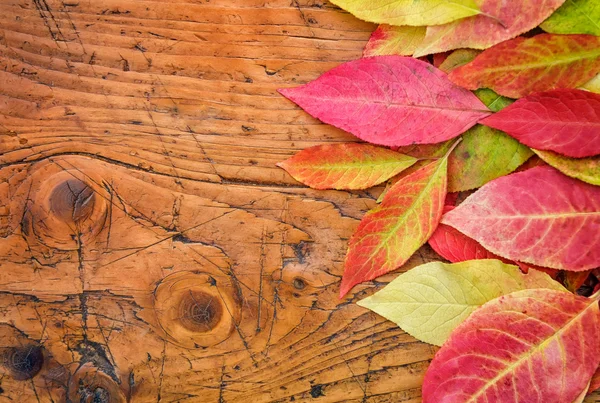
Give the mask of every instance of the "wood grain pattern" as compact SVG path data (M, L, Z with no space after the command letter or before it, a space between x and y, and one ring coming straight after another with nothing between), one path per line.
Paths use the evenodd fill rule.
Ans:
M316 121L276 93L277 88L304 84L342 62L358 58L374 26L357 20L323 0L228 0L160 2L124 0L3 0L0 4L0 318L0 401L39 402L286 402L419 402L424 371L435 350L354 303L396 276L385 276L380 283L359 286L343 301L337 295L348 238L381 189L360 192L314 191L301 186L274 164L310 145L353 140L350 135ZM423 249L407 264L407 268L436 257L429 249Z

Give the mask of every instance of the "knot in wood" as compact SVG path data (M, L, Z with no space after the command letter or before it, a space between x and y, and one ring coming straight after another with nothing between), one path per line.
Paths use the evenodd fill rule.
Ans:
M102 185L103 181L96 171L76 166L85 166L84 161L55 159L50 163L40 165L20 188L16 200L24 198L27 204L21 220L21 229L35 253L44 254L45 248L54 248L65 251L70 250L77 250L83 245L93 243L104 228L110 215L110 196Z
M221 319L223 312L222 304L220 300L209 294L201 291L191 291L190 289L189 293L183 295L181 299L179 307L180 313L180 320L183 326L192 331L197 332L207 332L216 327Z
M87 362L77 370L73 375L69 384L69 400L82 403L123 403L126 401L125 394L117 383L108 375Z
M160 328L164 334L166 339L178 345L188 348L208 347L222 342L228 338L241 319L241 303L239 297L239 290L226 276L215 280L215 275L200 272L182 271L170 275L161 280L154 293L154 308Z
M76 224L89 218L93 211L96 196L94 190L81 180L75 178L66 180L55 187L51 193L49 202L51 212L60 219L66 222L72 222Z
M32 378L40 372L44 362L44 358L42 348L36 345L28 345L26 346L10 348L4 351L3 364L15 380L27 380Z

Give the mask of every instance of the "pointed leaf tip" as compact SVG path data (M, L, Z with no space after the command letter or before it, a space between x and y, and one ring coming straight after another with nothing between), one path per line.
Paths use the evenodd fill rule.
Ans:
M350 240L340 290L340 299L356 284L373 279L396 269L405 263L427 240L435 230L441 217L447 190L447 156L430 163L399 180L388 190L380 204L365 215Z
M495 298L518 290L544 288L565 291L564 287L544 273L533 270L530 274L523 274L517 266L505 264L497 260L483 259L451 264L432 262L416 267L399 276L377 293L358 302L359 305L365 307L394 322L412 336L425 342L440 346L445 342L453 329L461 323L478 307Z
M329 71L314 81L300 87L285 90L282 94L297 104L314 117L351 133L363 140L376 144L391 146L438 143L458 136L491 112L474 94L451 83L446 74L426 62L408 57L394 56L377 56L345 63Z
M282 168L298 181L315 189L328 189L347 190L366 189L384 182L415 163L416 159L385 148L362 143L345 143L314 146L301 151L289 159L278 164Z
M460 86L468 89L489 88L502 95L512 98L520 98L535 92L563 88L574 88L584 84L595 76L600 69L600 37L588 35L565 35L541 34L530 38L519 37L499 44L486 50L469 63L452 70L448 76L451 81Z
M588 157L600 154L600 95L591 92L575 89L561 89L532 94L519 100L500 111L481 120L481 124L504 131L524 144L535 149L555 151L566 156L577 158Z

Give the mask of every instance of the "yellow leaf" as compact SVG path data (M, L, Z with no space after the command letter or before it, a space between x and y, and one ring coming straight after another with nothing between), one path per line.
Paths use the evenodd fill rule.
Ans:
M566 289L543 272L532 270L527 274L522 273L518 267L490 259L488 260L474 260L452 264L433 262L419 266L401 275L377 293L358 302L359 305L367 308L396 323L405 331L420 340L440 346L445 342L453 329L461 323L476 309L487 302L498 297L512 292L527 289L544 288L565 291Z
M331 0L331 2L349 12L358 18L371 22L382 23L393 25L403 25L420 26L444 24L459 19L479 14L480 10L474 0L357 0Z

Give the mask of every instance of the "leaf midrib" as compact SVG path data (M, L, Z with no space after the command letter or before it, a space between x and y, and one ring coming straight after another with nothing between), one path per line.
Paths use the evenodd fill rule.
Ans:
M335 169L344 170L360 168L378 168L384 166L391 166L404 164L408 164L411 162L416 162L416 159L409 159L411 158L404 160L399 159L391 161L377 162L367 163L360 161L352 163L335 163L313 164L308 163L299 165L297 166L304 168L328 170L337 170Z
M600 56L600 48L590 51L579 53L568 53L568 57L556 59L557 55L552 55L555 57L549 62L540 62L534 63L514 64L506 66L492 67L487 67L482 70L486 73L504 72L517 70L517 71L536 68L549 67L565 64L570 64L577 61L590 58L591 59Z
M597 303L599 302L590 298L590 302L586 308L567 322L567 323L556 332L532 348L528 350L528 353L522 356L516 361L507 367L501 372L485 384L478 392L471 396L467 403L476 402L477 398L483 394L488 389L495 384L506 375L508 374L536 353L541 350L549 344L556 338L563 333L578 319Z
M427 184L422 190L420 194L414 201L405 211L405 212L394 227L388 231L387 235L382 240L372 254L370 254L369 259L370 260L374 258L389 240L406 220L409 212L413 211L415 206L423 199L428 192L427 191L433 184L436 180L439 171L442 166L446 166L445 161L440 161L437 167L432 175L431 175ZM448 155L442 158L447 161Z
M341 96L336 97L314 96L310 98L313 100L317 99L323 101L329 101L344 102L344 104L351 104L358 103L363 104L367 103L374 104L381 104L388 107L392 106L396 107L413 108L423 109L444 110L462 112L466 112L468 111L485 113L489 114L493 113L489 109L461 108L457 108L440 106L417 104L402 103L390 101L374 99L360 99Z

